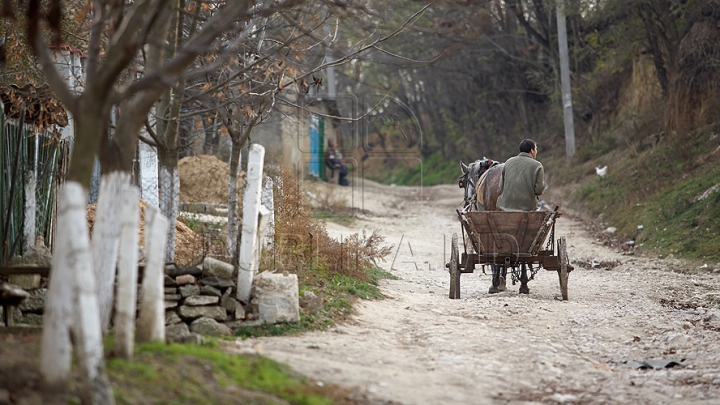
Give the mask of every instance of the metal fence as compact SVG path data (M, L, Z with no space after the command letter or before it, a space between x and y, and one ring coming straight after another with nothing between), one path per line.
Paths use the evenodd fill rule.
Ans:
M28 173L36 178L36 200L36 235L43 237L47 247L51 248L53 243L56 202L55 194L58 184L64 179L69 155L68 144L49 132L39 133L31 130L22 120L7 120L0 111L0 146L0 237L2 241L0 248L0 265L6 265L12 256L21 255L24 242L23 227L25 216L25 198L24 175Z

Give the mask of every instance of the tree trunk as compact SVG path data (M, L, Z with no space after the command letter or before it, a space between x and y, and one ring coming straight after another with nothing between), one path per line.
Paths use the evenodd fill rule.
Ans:
M78 101L80 111L76 118L75 125L75 130L71 162L67 172L66 181L78 181L85 190L89 190L92 175L96 160L96 156L101 140L107 135L107 117L109 117L109 109L103 107L105 102L103 97L96 95L88 88Z
M154 341L165 341L165 320L163 279L164 271L163 258L168 222L156 207L146 206L145 211L145 219L146 223L145 238L146 262L143 275L141 300L140 305L140 315L138 320L137 341L143 343Z
M232 264L237 266L239 257L237 245L239 225L238 216L238 196L237 183L240 166L242 144L237 140L233 138L230 163L230 172L228 184L228 218L227 239L226 243L227 247L227 256L232 258Z
M166 249L164 260L169 263L174 261L175 240L176 220L178 212L180 186L180 182L178 170L178 125L177 120L179 109L175 104L172 104L171 112L161 115L169 122L160 123L164 120L157 120L158 133L162 135L164 143L158 148L159 170L160 206L161 213L168 219L168 229ZM162 102L159 111L167 110L167 107Z
M109 328L114 299L115 273L120 239L120 230L121 218L118 217L122 210L123 194L130 183L130 173L117 171L101 175L100 187L92 240L92 247L94 267L96 274L97 293L100 307L101 325L103 335L107 334Z
M85 206L87 199L86 189L77 181L68 181L60 189L58 193L57 243L53 260L52 277L47 299L41 353L41 370L43 384L49 388L62 388L68 379L71 363L71 355L70 332L73 335L85 385L85 403L94 404L115 404L111 388L105 374L103 347L92 254L86 226Z
M180 80L175 87L167 90L158 101L157 112L161 119L156 121L157 134L164 141L159 149L160 171L160 187L161 191L160 208L162 214L168 219L167 240L164 262L174 262L176 220L178 211L180 181L178 171L178 142L179 120L184 93L184 81ZM179 13L178 0L172 0L167 5L173 14L168 21L170 29L166 31L166 40L169 46L164 48L163 58L168 61L175 56L179 41L183 38L181 19Z
M111 388L105 374L102 337L92 253L90 245L85 212L88 190L99 142L105 132L106 127L104 99L87 89L78 101L79 113L75 115L75 139L71 161L65 183L58 191L57 233L52 266L52 280L49 286L41 349L41 372L43 384L48 387L63 387L69 377L72 351L70 336L72 332L83 379L86 385L83 392L87 393L86 404L114 404Z
M139 207L138 200L140 192L135 186L125 185L122 200L121 235L119 251L117 297L117 301L114 321L115 331L115 345L114 352L119 358L131 359L133 354L134 346L136 308L138 250Z
M213 118L209 118L210 122L207 122L208 118L204 118L202 119L205 138L203 145L203 154L207 154L215 156L217 155L219 147L219 143L220 137L215 126L216 124L216 117L211 117Z
M176 217L177 219L180 188L180 182L178 170L178 158L176 149L173 147L168 149L159 149L159 163L160 211L168 219L167 240L164 258L165 262L173 262L174 260Z
M50 277L43 321L43 331L41 353L40 368L42 383L46 389L55 390L63 388L67 382L71 368L72 348L70 337L70 329L72 325L74 309L74 275L72 265L77 262L78 256L81 252L72 248L77 236L82 240L88 229L84 228L85 217L84 211L70 205L73 191L82 195L76 197L81 200L79 206L83 205L84 198L82 188L77 189L76 182L69 182L58 188L58 203L56 224L57 234L52 261L52 270Z
M114 399L109 381L105 372L103 342L96 279L96 273L93 264L93 257L87 232L85 211L86 193L78 186L72 210L77 210L77 216L82 218L78 232L72 238L77 239L76 246L71 246L70 252L77 251L77 261L73 272L75 277L77 302L75 308L76 316L73 331L73 335L77 350L77 355L82 374L86 385L84 403L96 405L114 404Z

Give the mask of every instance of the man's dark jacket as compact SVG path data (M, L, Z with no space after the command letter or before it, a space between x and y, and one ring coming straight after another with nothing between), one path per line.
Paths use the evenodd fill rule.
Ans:
M535 211L537 206L537 196L541 195L545 188L544 177L544 169L541 163L533 158L529 153L521 152L520 154L509 159L505 162L500 183L500 187L501 195L499 196L497 205L500 210L505 211Z

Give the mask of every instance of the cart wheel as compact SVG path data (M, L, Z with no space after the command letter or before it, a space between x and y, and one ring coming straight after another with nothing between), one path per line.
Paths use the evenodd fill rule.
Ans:
M561 237L561 238L557 240L558 253L558 257L560 268L558 272L561 292L563 300L568 300L568 286L569 264L569 259L567 254L566 241L565 237Z
M461 274L459 264L458 238L458 234L454 233L451 240L451 254L449 266L450 278L450 288L449 299L460 299L460 276Z

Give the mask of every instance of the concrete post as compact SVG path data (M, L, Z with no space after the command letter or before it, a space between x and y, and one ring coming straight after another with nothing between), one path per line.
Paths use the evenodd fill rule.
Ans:
M241 243L239 256L238 269L237 299L245 304L249 303L253 278L258 268L257 251L262 248L258 242L258 231L264 158L265 148L258 144L253 144L249 151L247 171L247 181L245 187L243 202L243 217Z

